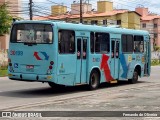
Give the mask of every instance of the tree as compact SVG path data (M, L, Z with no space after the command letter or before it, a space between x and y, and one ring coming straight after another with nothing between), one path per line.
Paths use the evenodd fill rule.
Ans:
M0 36L2 36L7 33L9 33L9 29L11 26L12 20L12 16L10 15L8 10L7 9L7 4L5 3L1 5L0 6Z

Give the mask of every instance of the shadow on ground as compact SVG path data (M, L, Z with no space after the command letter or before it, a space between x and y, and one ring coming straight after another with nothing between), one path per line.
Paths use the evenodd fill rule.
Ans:
M41 88L37 88L27 89L15 90L3 92L0 93L0 96L14 97L21 98L36 98L49 97L58 96L66 94L70 94L82 92L89 92L88 86L86 85L82 85L80 86L76 86L68 87L70 86L65 87L61 87L57 89L49 88L51 87ZM130 84L126 81L121 81L115 84L103 83L100 86L98 90L105 89L112 87L118 87L128 85ZM137 84L146 83L146 81L138 81L140 82L136 83Z

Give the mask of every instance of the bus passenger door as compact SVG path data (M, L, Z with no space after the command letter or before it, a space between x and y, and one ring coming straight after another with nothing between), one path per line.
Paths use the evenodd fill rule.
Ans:
M111 67L111 74L114 79L118 79L119 77L119 56L120 58L119 53L119 47L120 49L119 44L120 46L119 41L118 39L112 39L111 42L111 63L110 61L111 65L110 63Z
M86 72L87 65L86 67L87 62L86 64L87 52L87 38L83 38L79 37L78 39L77 37L77 66L76 71L77 69L76 74L76 81L77 85L79 83L86 83L87 80L86 79L87 70Z
M149 41L145 41L144 44L144 53L145 59L144 57L145 61L144 59L145 63L144 68L144 75L149 76L147 75L151 75L149 74L150 72L149 73L150 69L149 65L150 67L149 62L150 58L149 54L150 50L149 45Z

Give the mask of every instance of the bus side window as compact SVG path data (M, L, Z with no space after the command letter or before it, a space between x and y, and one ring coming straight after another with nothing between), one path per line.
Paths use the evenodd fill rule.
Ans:
M94 53L94 32L91 32L90 35L90 49L91 53Z
M143 36L134 36L134 52L144 52L144 43Z
M134 51L133 44L133 35L125 35L124 33L121 37L122 41L122 51L126 53L132 53Z
M71 48L69 49L71 53L75 52L75 36L74 32L71 32L70 37L70 46L69 47Z
M63 54L70 53L74 53L75 51L75 35L74 31L68 30L59 30L58 36L59 38L59 44L58 45L59 49L59 53Z
M110 47L110 41L109 43L110 39L109 34L107 33L101 33L101 40L100 44L101 50L100 49L101 53L108 53L110 49L109 45Z
M95 35L95 52L100 53L98 52L103 53L108 53L110 50L110 37L108 33L98 33L98 31Z
M95 52L100 52L100 37L99 33L96 33L95 36Z

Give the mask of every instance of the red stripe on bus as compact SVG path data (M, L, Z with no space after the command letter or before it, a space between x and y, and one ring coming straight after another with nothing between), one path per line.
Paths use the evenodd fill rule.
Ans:
M104 69L104 72L107 83L108 82L111 80L113 80L113 76L112 78L111 74L108 63L109 58L110 57L104 54L102 56L101 67L100 68L101 70Z

